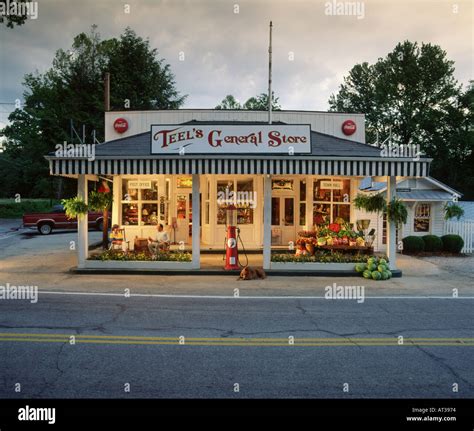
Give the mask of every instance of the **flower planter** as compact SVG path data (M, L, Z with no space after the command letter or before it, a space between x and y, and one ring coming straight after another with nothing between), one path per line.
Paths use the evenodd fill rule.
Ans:
M101 269L135 270L186 270L193 269L192 262L161 261L116 261L110 260L106 261L96 260L86 260L81 268L88 269Z
M354 268L356 263L334 263L312 262L271 262L270 267L273 270L280 270L303 271L311 270L318 271L318 270L325 271L344 271L353 272L355 276L357 273Z

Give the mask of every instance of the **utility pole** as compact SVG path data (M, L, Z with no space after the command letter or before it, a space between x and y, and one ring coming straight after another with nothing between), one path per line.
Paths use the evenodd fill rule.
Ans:
M269 51L268 49L269 57L269 65L268 86L268 120L269 124L272 124L272 21L270 21L269 30Z
M110 73L106 71L105 75L104 84L104 109L106 112L110 111Z

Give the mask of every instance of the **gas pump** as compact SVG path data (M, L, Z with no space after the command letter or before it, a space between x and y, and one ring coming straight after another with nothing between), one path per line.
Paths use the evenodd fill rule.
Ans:
M225 257L225 270L239 270L238 255L237 238L239 233L239 229L237 226L237 208L233 205L229 205L226 209L226 237L225 248L226 252Z

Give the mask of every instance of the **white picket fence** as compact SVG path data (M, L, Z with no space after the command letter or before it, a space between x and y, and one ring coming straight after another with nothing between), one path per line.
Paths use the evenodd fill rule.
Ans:
M445 222L445 234L456 234L462 237L464 241L464 246L462 250L463 253L470 253L474 252L474 220L466 220L464 221L449 221Z

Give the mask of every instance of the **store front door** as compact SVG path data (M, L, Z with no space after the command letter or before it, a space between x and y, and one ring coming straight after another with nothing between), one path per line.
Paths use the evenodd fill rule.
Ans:
M272 197L272 245L287 245L291 242L294 242L295 236L295 201L294 197L284 196L280 196L276 197Z

